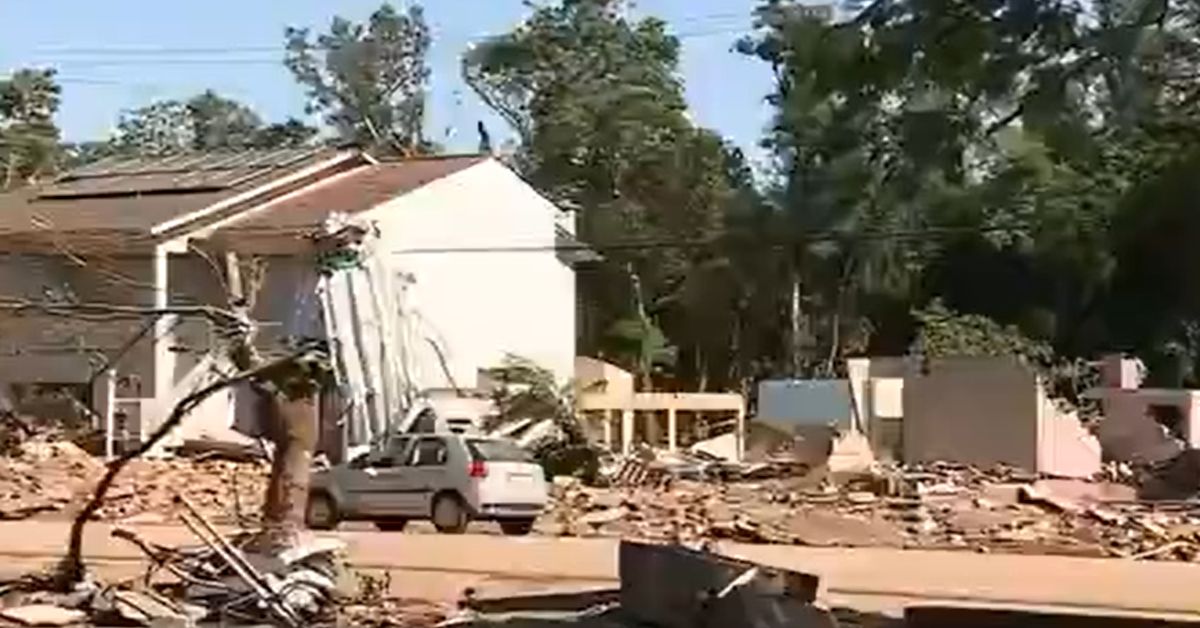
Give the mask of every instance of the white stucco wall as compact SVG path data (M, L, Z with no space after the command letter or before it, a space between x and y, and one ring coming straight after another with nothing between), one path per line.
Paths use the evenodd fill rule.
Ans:
M554 251L556 222L561 212L505 167L494 161L486 161L380 206L363 217L377 222L381 232L381 250L386 251L395 270L411 274L416 278L408 293L409 306L419 312L423 329L442 346L452 376L459 387L475 387L479 369L499 365L507 353L518 354L552 370L564 382L572 376L575 353L575 278L573 270L561 262ZM434 352L425 342L418 349L418 372L421 387L445 388L448 384ZM486 251L465 252L460 249L490 249ZM437 253L429 249L457 249Z

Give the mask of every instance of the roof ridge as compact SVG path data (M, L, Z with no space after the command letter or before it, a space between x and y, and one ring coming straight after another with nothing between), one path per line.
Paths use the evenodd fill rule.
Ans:
M493 155L486 153L478 153L464 152L462 153L448 153L432 155L418 155L406 157L389 156L387 157L378 157L371 155L377 161L381 164L398 164L428 161L441 161L445 160L477 158L482 160L492 158Z

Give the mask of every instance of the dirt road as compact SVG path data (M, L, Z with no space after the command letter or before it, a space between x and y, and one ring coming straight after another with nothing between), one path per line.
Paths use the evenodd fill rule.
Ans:
M768 564L816 573L822 577L824 599L830 603L874 610L895 610L908 603L933 601L1117 609L1133 612L1179 613L1200 619L1200 564L1041 556L993 555L953 552L877 549L840 549L755 545L723 544L721 552ZM552 588L576 584L604 585L616 583L616 542L610 539L524 537L513 538L485 535L448 536L424 534L347 531L336 534L349 544L351 563L361 570L389 572L396 595L442 602L455 599L467 585L484 592ZM62 549L68 526L59 522L0 522L0 561L7 571L52 562ZM91 524L85 542L87 558L103 572L128 575L141 569L141 556L134 547L110 537L112 525ZM195 543L185 529L172 526L128 526L146 538L166 545L189 545Z

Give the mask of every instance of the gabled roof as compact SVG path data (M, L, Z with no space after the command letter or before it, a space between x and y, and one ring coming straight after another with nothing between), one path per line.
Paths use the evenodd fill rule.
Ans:
M73 234L105 234L156 235L191 218L202 219L212 210L225 207L232 211L250 204L262 204L266 199L310 182L307 173L321 176L368 161L358 152L341 152L329 149L291 149L287 150L265 150L100 162L68 173L51 183L0 194L0 238L14 239L42 232L66 236Z
M352 215L370 210L390 200L412 192L428 184L486 161L489 157L481 155L459 155L415 158L396 161L386 161L360 167L337 176L298 193L275 201L242 219L234 220L220 229L221 234L233 237L252 234L304 234L318 229L331 214L340 213Z

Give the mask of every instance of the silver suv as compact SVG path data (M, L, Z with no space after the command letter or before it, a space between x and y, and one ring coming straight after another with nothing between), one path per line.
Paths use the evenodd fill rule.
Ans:
M332 529L342 520L370 520L384 531L400 531L411 520L430 520L440 533L462 533L471 520L497 521L506 535L528 535L549 497L543 469L528 452L510 440L477 435L419 433L394 435L385 448L361 455L345 464L314 472L306 513L309 527L316 529Z

